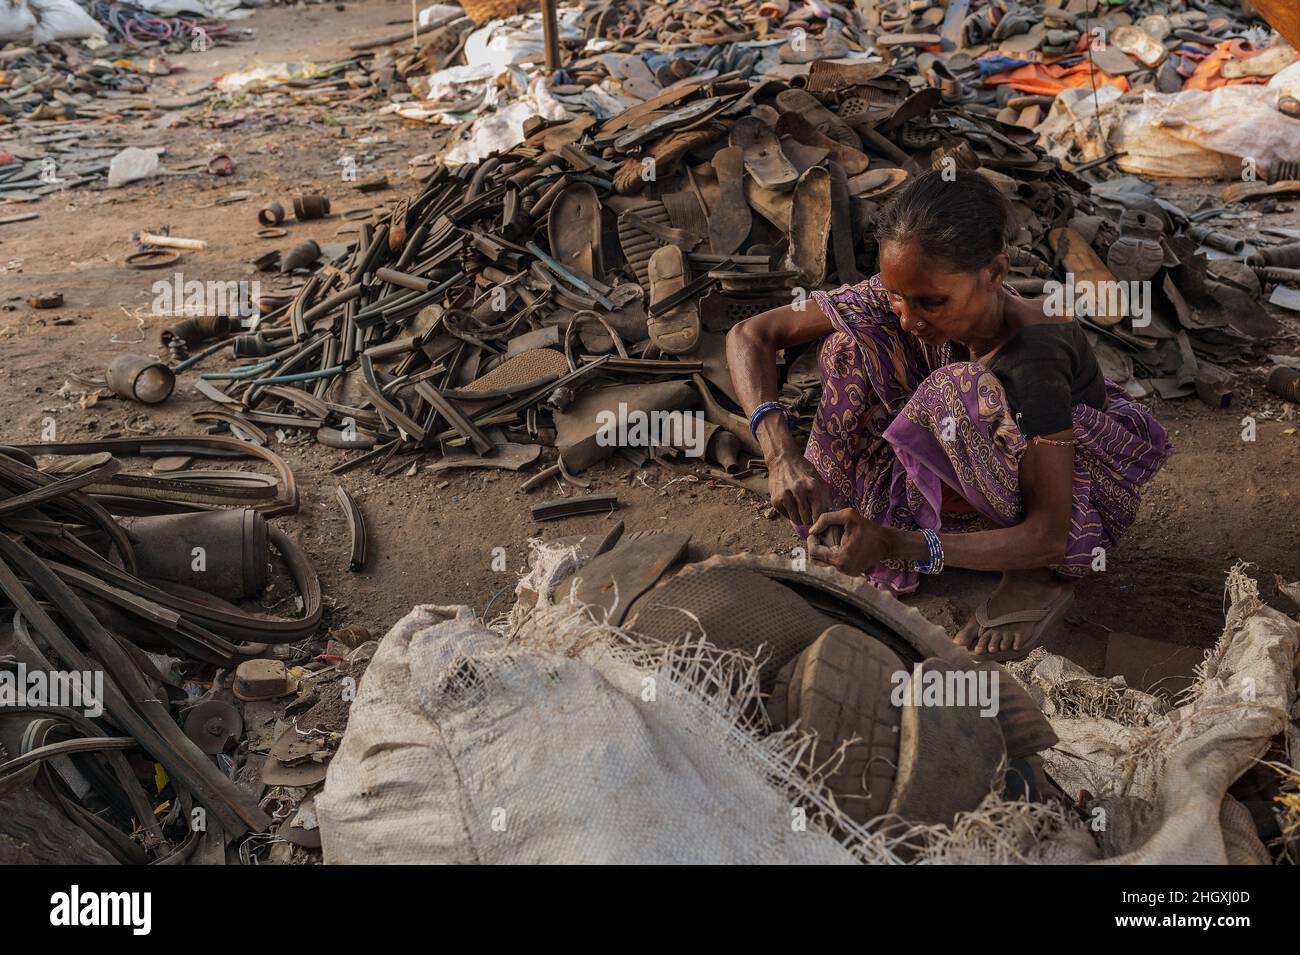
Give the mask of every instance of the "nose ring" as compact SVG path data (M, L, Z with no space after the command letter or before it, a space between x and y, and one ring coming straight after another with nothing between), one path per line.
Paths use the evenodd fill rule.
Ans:
M923 320L919 320L916 324L917 331L923 330L927 327L927 323Z

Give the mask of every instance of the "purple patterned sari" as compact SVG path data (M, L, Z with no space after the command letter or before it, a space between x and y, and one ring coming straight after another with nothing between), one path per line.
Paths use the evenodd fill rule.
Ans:
M899 528L964 532L1011 526L1023 519L1018 467L1027 442L1013 418L1002 385L993 373L977 362L950 362L951 345L932 348L903 330L877 276L862 283L812 295L836 328L821 344L820 365L824 388L805 455L830 488L834 509L851 506L876 523ZM1152 478L1173 451L1166 432L1152 414L1112 382L1106 381L1107 405L1102 412L1080 403L1073 408L1075 449L1071 526L1065 562L1051 569L1073 578L1083 577L1093 564L1095 548L1112 549L1137 516L1140 487ZM905 562L890 560L868 572L873 584L897 594L913 592L919 577ZM954 511L955 498L965 502L970 509Z

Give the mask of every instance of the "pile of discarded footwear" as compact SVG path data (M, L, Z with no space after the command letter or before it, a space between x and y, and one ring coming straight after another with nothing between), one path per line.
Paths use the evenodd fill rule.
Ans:
M568 478L616 450L639 460L684 454L680 440L638 451L601 438L601 412L702 411L709 426L704 448L713 475L762 489L761 460L735 399L725 361L724 332L747 316L806 298L810 290L863 279L877 269L872 224L882 202L911 175L932 168L977 168L1001 189L1014 207L1011 283L1024 294L1049 294L1057 283L1093 337L1107 375L1138 395L1195 393L1222 405L1231 391L1230 376L1215 363L1257 351L1276 326L1258 307L1258 275L1243 263L1207 260L1199 244L1218 241L1198 213L1173 210L1122 180L1093 186L1043 154L1032 131L952 96L916 75L912 59L806 59L794 36L769 48L790 69L750 80L710 68L675 80L672 70L638 76L643 101L603 120L590 115L527 122L522 144L480 163L435 169L419 193L399 202L348 246L302 245L277 260L282 271L299 274L293 295L266 301L256 329L202 344L180 368L207 361L197 388L221 406L224 424L246 439L267 440L262 425L310 430L321 443L356 453L335 470L371 463L384 473L411 467L410 454L434 452L432 467L528 467L553 445L559 456L544 473ZM819 392L813 347L788 356L782 394L798 419L809 420ZM1098 285L1148 288L1147 300L1083 301L1072 289ZM606 55L599 67L638 79L626 60ZM228 349L237 361L223 370L210 369L215 354ZM824 34L815 43L841 49ZM721 29L706 15L701 28Z
M228 841L246 857L263 850L240 837L289 829L309 788L319 783L341 726L340 687L367 655L356 638L341 640L338 651L316 659L302 649L319 627L323 606L316 572L302 549L265 518L297 507L293 475L278 456L228 437L180 436L0 448L0 601L6 608L0 634L0 850L13 838L50 862L182 863L195 857L224 864ZM195 457L225 461L249 457L271 466L273 473L188 468ZM245 603L284 589L301 607L297 617L282 617ZM299 844L312 845L314 822L298 820ZM126 471L124 460L150 458L151 471Z

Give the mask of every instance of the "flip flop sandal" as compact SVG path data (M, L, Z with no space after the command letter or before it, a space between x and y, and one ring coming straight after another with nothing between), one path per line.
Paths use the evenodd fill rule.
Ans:
M1117 28L1110 33L1109 42L1125 53L1135 57L1147 68L1153 69L1159 66L1168 56L1168 49L1139 26L1126 25Z
M725 110L724 115L733 116L748 115L757 100L773 97L781 91L788 88L785 82L774 79L766 79L753 85Z
M974 98L975 94L973 90L967 89L960 79L956 77L942 61L936 61L931 67L928 76L931 85L939 90L944 104L953 105L968 101Z
M587 182L571 182L563 189L550 208L547 228L551 255L565 267L585 278L601 279L604 274L604 259L601 248L602 236L602 207L595 188Z
M693 77L663 91L653 98L631 107L602 124L600 132L592 138L598 144L606 144L618 138L620 133L631 128L640 128L660 116L669 114L662 111L670 110L696 90L707 82L703 77Z
M859 63L847 63L819 60L812 63L806 81L805 88L811 93L836 92L879 78L889 71L889 64L881 62Z
M789 135L780 138L782 151L801 175L811 167L819 165L825 161L830 154L828 149L805 145Z
M927 87L917 91L908 97L881 126L880 131L886 134L898 128L908 121L925 116L942 103L942 96L939 91L931 87Z
M779 230L784 235L788 235L790 231L792 204L792 196L790 192L779 192L762 187L751 178L745 181L745 196L750 207Z
M787 191L793 188L798 179L798 172L781 151L779 140L775 131L760 120L751 116L742 118L733 125L730 136L730 144L742 148L745 167L756 184L775 191Z
M1037 18L1026 13L1008 13L999 20L992 33L992 41L999 42L1017 35L1029 32L1038 22Z
M749 234L752 226L752 212L745 198L744 185L745 172L743 150L737 146L729 146L715 153L712 163L719 189L719 200L708 220L708 232L712 253L722 255L731 254L740 248Z
M533 132L525 141L524 145L534 148L540 148L548 152L556 152L561 146L577 142L588 129L595 125L595 118L589 114L584 114L572 120L550 123Z
M857 267L855 257L855 235L853 229L848 183L844 169L835 163L827 163L831 179L831 246L839 283L856 284L865 279Z
M790 136L805 145L827 150L829 159L839 164L849 175L856 175L867 170L870 165L870 159L865 153L836 141L821 133L807 120L801 115L796 113L783 113L777 124L776 131L779 136Z
M824 32L820 37L812 37L805 32L802 36L792 38L778 48L778 57L782 63L793 64L803 64L825 59L834 59L846 57L850 52L837 21L830 20Z
M908 32L883 35L877 39L877 46L886 50L898 47L929 47L941 44L942 38L939 34L930 32Z
M1018 649L981 655L985 658L998 662L1022 659L1040 644L1054 625L1063 619L1064 615L1073 603L1074 595L1072 589L1066 589L1045 608L1014 612L995 618L989 618L987 600L975 609L975 615L981 637L985 631L1014 623L1031 622L1035 624L1027 641L1023 641Z
M1163 267L1164 251L1160 240L1164 230L1161 221L1151 213L1136 209L1125 209L1119 220L1120 236L1110 245L1105 263L1116 278L1125 281L1143 281L1151 279Z
M873 199L886 195L906 182L908 175L905 170L897 168L881 168L871 170L848 179L848 189L850 197L866 199Z
M614 139L613 145L616 150L624 151L659 137L672 130L697 121L704 121L722 110L727 105L726 101L718 98L708 98L695 102L669 113L661 115L644 125L631 129Z
M664 84L657 82L655 75L646 64L644 59L639 55L620 53L607 53L600 56L599 60L611 76L621 81L622 88L642 101L649 100L660 93Z
M907 28L911 21L912 16L907 3L890 3L879 11L880 26L887 32L897 32Z
M852 96L843 100L839 107L839 116L847 123L854 127L873 126L890 117L900 104L896 101L871 102L868 98L861 96Z
M756 105L748 114L760 120L769 127L774 128L780 117L780 112L770 105L764 104Z
M804 89L791 89L778 94L775 101L777 109L784 113L793 113L805 120L823 135L851 149L860 151L862 146L860 138L846 122L828 109L818 100Z
M1080 37L1079 31L1074 29L1047 29L1045 38L1040 48L1045 52L1060 55L1071 54L1077 48Z
M830 233L832 209L831 174L823 167L814 167L802 175L794 191L791 216L789 265L799 273L800 284L807 288L818 288L825 282L828 269L827 251Z
M646 322L651 342L666 354L687 354L698 345L702 329L696 301L686 301L674 307L662 316L651 315ZM655 303L662 302L685 287L689 279L684 253L678 247L669 245L656 250L649 261L649 284L652 314Z

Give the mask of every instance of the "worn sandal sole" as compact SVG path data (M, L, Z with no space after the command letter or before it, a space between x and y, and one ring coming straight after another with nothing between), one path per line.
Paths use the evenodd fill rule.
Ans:
M1074 601L1073 589L1066 589L1043 610L1020 611L993 618L988 617L987 599L975 609L975 617L982 635L984 631L1011 623L1028 622L1035 623L1028 639L1018 649L982 654L983 658L998 662L1022 659L1041 643L1054 625L1060 622Z
M601 203L593 186L584 182L569 183L555 200L549 212L548 237L552 256L567 268L585 277L600 279L604 274L604 264L601 252Z
M762 187L776 191L789 191L797 181L799 174L782 152L776 131L752 115L739 120L733 125L729 143L742 149L745 168L756 183Z
M714 254L725 255L737 251L749 235L752 225L752 212L746 200L744 190L744 176L745 172L743 150L736 146L728 146L715 154L711 162L717 178L720 200L709 217L708 230L711 247Z
M817 130L813 124L797 113L783 113L777 123L776 131L779 136L791 136L804 145L826 150L829 158L840 165L850 175L856 175L868 170L871 159L864 153L834 140Z
M805 288L818 288L825 282L828 267L827 254L832 215L832 188L830 172L823 167L813 167L801 177L794 193L791 216L789 264L798 271L800 280Z
M668 354L684 354L692 350L698 345L702 329L697 304L693 301L686 301L661 316L648 318L647 326L652 343ZM679 247L669 245L658 248L650 258L648 275L652 304L662 301L684 288L688 281L685 255Z
M840 283L858 284L865 278L857 268L855 257L855 235L853 230L848 181L844 170L837 164L831 163L827 166L831 180L831 244L837 276Z
M854 150L861 151L861 140L848 124L841 118L833 113L816 98L804 89L795 88L781 92L776 98L776 106L782 113L793 113L803 118L818 131L830 139Z

